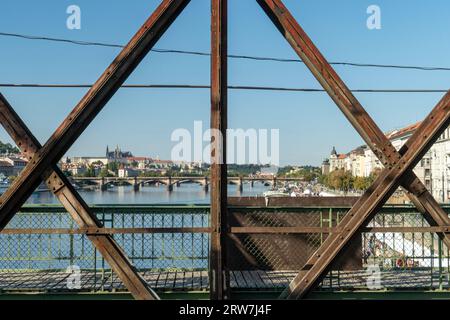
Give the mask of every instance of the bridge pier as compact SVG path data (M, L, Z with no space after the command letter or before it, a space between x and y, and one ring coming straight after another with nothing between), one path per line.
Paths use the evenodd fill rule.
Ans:
M138 181L137 177L134 178L133 188L134 192L138 192L140 189L140 185Z
M102 177L100 186L100 190L103 191L107 191L107 185L106 181L104 177Z
M250 183L251 188L255 187L254 186L254 180L251 180Z
M242 193L243 191L243 181L242 177L239 177L238 185L238 189L239 193Z
M167 181L167 190L168 192L172 192L173 190L172 178L170 176Z
M205 177L204 180L203 190L206 192L210 191L209 190L209 188L208 177Z

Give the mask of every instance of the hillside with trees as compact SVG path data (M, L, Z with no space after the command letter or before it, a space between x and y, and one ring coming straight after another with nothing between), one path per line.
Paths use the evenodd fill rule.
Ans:
M15 154L20 152L18 148L14 146L9 143L3 143L1 140L0 143L0 154Z

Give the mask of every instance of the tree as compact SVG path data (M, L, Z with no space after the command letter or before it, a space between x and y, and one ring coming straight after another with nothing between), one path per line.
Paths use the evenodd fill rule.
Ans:
M138 167L139 163L136 161L132 161L131 163L131 167L135 168Z
M330 173L328 177L328 182L327 186L333 189L337 190L341 190L346 192L350 190L353 186L353 178L351 174L351 172L340 169L341 170L336 170Z
M16 153L16 154L20 152L18 148L13 146L9 143L6 143L6 144L0 141L0 154L7 154Z
M108 170L114 173L115 174L117 174L120 166L120 163L116 162L109 162L106 167L107 169Z
M86 177L94 177L96 176L95 172L95 168L91 165L92 166L88 166L86 172L84 172L83 176Z
M72 172L68 170L64 170L63 173L65 176L69 177L73 176Z
M371 183L371 178L369 177L356 177L353 183L354 189L364 191L368 189L370 187Z
M114 175L109 171L107 167L106 167L102 168L102 169L99 174L99 176L103 178L104 177L113 177Z
M319 177L320 173L320 172L319 168L308 166L303 167L295 168L291 166L287 166L282 168L278 171L277 176L281 177L300 178L307 182L310 182L314 180Z
M316 178L317 178L317 174L315 172L304 170L301 174L300 176L307 182L311 182L312 181Z
M329 186L329 175L321 174L319 174L318 177L318 182L323 185L325 186Z

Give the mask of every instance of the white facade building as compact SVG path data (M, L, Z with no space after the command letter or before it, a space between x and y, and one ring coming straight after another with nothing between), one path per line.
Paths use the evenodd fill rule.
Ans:
M107 165L109 161L108 158L104 157L74 157L70 159L71 163L75 165L81 165L90 166L94 163L102 163L103 165Z
M424 157L422 161L426 164L428 161L428 165L425 170L425 174L431 182L427 187L438 202L450 203L450 130L447 128L430 150L428 154L428 159Z
M421 160L414 169L415 174L421 180L437 201L450 203L450 129L447 129ZM351 171L353 176L369 177L375 170L384 168L382 164L367 146L362 146L346 154L337 154L334 146L328 163L330 163L329 172L340 169ZM421 123L417 123L398 130L394 130L386 134L394 147L399 150L413 134Z

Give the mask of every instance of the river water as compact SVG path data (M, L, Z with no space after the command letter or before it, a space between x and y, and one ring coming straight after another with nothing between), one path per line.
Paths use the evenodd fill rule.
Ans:
M83 269L109 268L84 235L51 234L7 235L0 235L0 250L0 270L13 269L65 270L69 265L76 265ZM121 234L113 236L137 267L144 269L206 269L208 265L209 235L205 233L161 234ZM205 192L201 185L193 183L188 183L175 186L170 193L164 185L142 187L136 193L131 186L115 186L103 192L99 190L90 191L79 189L79 193L89 205L102 205L169 204L210 204L210 192ZM208 225L207 213L178 214L174 212L162 213L154 215L137 212L129 215L123 212L114 214L114 227L204 227ZM11 223L10 228L33 227L47 227L72 228L71 217L53 213L47 213L30 217L25 215L15 218ZM236 185L228 185L228 196L256 196L271 188L259 182L252 187L246 182L241 193ZM49 192L35 192L28 201L28 204L59 204L58 199ZM109 219L106 223L112 223L112 214L108 214L102 218Z
M93 190L95 191L81 190L77 190L87 203L99 205L106 204L119 204L123 205L142 204L210 204L210 192L205 192L200 184L190 183L186 183L179 186L174 186L173 191L169 192L164 185L154 186L142 186L139 191L135 192L132 186L115 186L105 191ZM270 190L270 186L265 186L259 182L255 182L253 188L249 183L245 183L241 193L236 185L228 185L228 196L262 196L263 192ZM35 192L26 203L31 204L59 204L58 199L50 192Z

